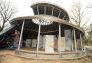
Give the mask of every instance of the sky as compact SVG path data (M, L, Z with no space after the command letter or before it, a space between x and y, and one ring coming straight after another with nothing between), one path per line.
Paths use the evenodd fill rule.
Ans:
M72 2L71 1L73 0L9 0L16 8L18 11L16 14L16 16L22 16L33 15L32 8L31 10L31 5L37 2L49 2L57 5L66 9L69 8L70 8Z
M31 7L31 5L37 2L47 2L55 4L63 8L69 13L71 8L72 8L73 3L79 1L77 0L6 0L9 2L14 6L17 11L16 12L14 15L14 19L15 17L26 16L33 16L33 11ZM91 15L92 17L92 15L91 11L90 13L91 9L90 7L86 12L87 12L87 18L89 21L88 25L89 24L90 24L92 20ZM91 0L80 0L82 4L82 5L85 9L86 5L87 7L89 3L92 2Z

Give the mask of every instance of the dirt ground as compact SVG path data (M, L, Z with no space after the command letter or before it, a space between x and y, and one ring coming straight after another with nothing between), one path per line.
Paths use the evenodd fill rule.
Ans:
M75 60L37 60L29 59L21 58L13 55L7 54L3 54L5 55L0 55L0 63L92 63L92 57L89 56L87 57ZM4 52L0 51L1 54ZM8 53L12 53L12 54L14 53L10 52Z

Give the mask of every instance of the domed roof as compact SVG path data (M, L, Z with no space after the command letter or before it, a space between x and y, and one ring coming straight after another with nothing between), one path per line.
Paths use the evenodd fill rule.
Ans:
M69 21L69 17L67 12L62 8L56 5L49 3L48 3L44 2L46 3L42 2L40 3L36 3L31 6L33 9L35 15L42 14L50 15L63 19L67 21Z

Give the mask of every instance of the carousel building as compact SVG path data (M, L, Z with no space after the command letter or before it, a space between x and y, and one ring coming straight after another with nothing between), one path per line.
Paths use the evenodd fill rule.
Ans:
M13 36L12 32L13 33L15 33L14 30L17 30L16 34L19 36L14 36L18 38L14 41L14 43L16 43L17 48L16 52L19 56L31 58L42 59L60 59L64 58L62 59L69 57L69 58L82 57L84 53L84 46L82 40L83 35L84 37L84 31L79 27L69 22L70 20L69 21L69 16L67 12L68 11L66 11L62 8L56 5L48 3L36 3L31 6L32 10L33 8L34 16L29 16L19 17L15 18L10 21L11 27L9 30L10 30L8 34L8 35L12 35ZM3 32L0 36L3 36L4 33ZM16 41L17 39L18 39L18 41ZM64 55L66 56L63 56Z

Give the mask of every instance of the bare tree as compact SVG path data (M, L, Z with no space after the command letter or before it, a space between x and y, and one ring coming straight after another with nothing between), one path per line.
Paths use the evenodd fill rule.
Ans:
M84 40L86 44L88 45L92 45L92 24L91 22L90 27L87 33L88 33L85 39ZM87 41L85 41L85 40L86 40Z
M72 5L71 13L71 17L70 15L71 22L75 24L80 27L84 27L87 23L84 19L86 14L85 15L85 10L83 9L81 4L80 1L76 3L74 3L73 7Z
M88 32L88 29L89 29L87 25L88 25L88 22L89 20L86 19L86 12L87 12L86 7L85 8L82 5L80 1L76 2L76 3L74 3L74 5L72 6L72 9L71 9L71 15L70 15L71 23L73 23L78 26L81 27L84 31L85 33L84 37L83 37L83 41L86 44L89 43L90 37L88 38L88 36L87 35L88 33L87 32ZM86 12L85 11L86 11Z
M11 4L8 2L1 0L0 1L0 22L2 23L0 31L3 30L4 27L6 22L10 20L12 17L15 11Z

